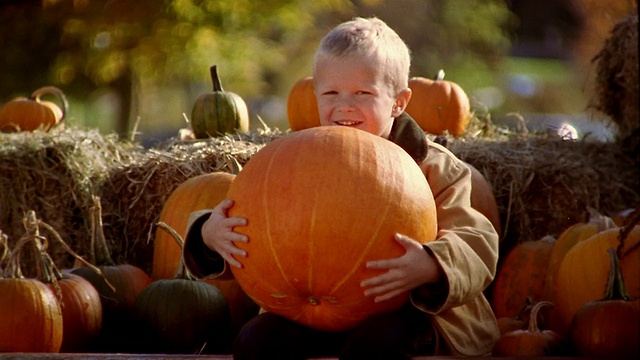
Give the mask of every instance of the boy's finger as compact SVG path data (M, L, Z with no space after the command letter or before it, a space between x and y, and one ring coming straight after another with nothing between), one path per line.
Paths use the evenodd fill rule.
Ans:
M232 254L226 253L228 254L224 254L223 257L227 262L228 263L233 266L238 268L242 268L242 264L231 255Z

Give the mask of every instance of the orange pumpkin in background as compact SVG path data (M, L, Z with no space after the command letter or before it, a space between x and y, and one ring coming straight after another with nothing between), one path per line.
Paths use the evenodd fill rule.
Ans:
M419 125L424 131L436 135L441 135L446 132L455 137L461 136L465 131L469 123L471 116L469 98L463 89L457 84L453 82L444 80L444 71L440 70L434 80L422 77L414 77L409 80L409 86L412 91L412 96L405 110Z
M287 105L287 117L291 131L296 131L308 128L315 127L320 125L320 121L316 95L313 77L309 76L301 79L293 86L288 96Z
M636 297L640 296L640 244L640 225L635 225L629 232L625 238L621 239L621 228L613 228L599 232L589 238L578 243L567 252L558 271L555 286L552 292L554 296L552 300L556 306L552 311L549 327L563 336L567 336L571 322L577 310L586 303L602 298L603 293L606 286L610 269L610 258L608 252L609 248L617 249L622 274L627 281L627 289L630 296Z
M38 129L47 131L60 124L65 117L68 111L68 104L65 94L59 89L52 86L48 86L36 90L32 94L30 98L19 97L12 100L7 103L0 108L0 131L10 132L21 131L33 131ZM62 103L62 108L50 101L44 101L40 98L46 95L53 95Z
M494 227L500 239L502 239L502 228L500 214L498 209L496 200L494 195L493 188L484 176L477 168L470 164L465 162L466 165L471 169L472 177L471 206L475 209L487 217Z
M328 126L309 128L272 141L254 155L236 177L227 195L235 202L228 215L243 217L249 221L246 226L236 227L234 231L246 234L251 241L235 245L247 251L248 257L240 259L243 268L231 267L233 274L250 297L266 310L313 328L332 331L349 329L373 314L398 309L408 301L408 292L376 304L373 297L365 297L359 282L382 273L378 270L364 268L367 261L401 256L405 250L394 238L396 231L424 242L435 240L437 229L435 203L427 181L415 161L400 147L375 135L353 128Z
M493 284L492 295L492 307L496 317L511 317L516 315L529 297L534 303L543 300L548 266L551 253L556 240L550 235L538 240L522 242L513 248L507 255L499 267Z
M200 210L212 209L226 198L227 191L235 176L225 172L215 172L200 175L187 179L174 189L164 204L158 221L166 224L184 238L189 217L192 212ZM151 277L155 280L172 278L176 273L181 255L181 249L170 233L163 229L157 228L155 236Z
M594 301L588 302L580 307L573 317L570 331L572 344L579 355L601 358L638 358L640 351L640 300L629 295L626 289L625 280L622 275L617 256L613 248L608 249L611 262L607 284L602 298Z

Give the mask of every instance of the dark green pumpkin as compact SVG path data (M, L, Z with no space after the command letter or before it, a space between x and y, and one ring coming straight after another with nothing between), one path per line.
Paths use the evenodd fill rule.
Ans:
M231 351L231 333L230 310L222 291L214 285L195 279L185 267L182 252L174 278L157 280L152 283L143 290L135 301L135 312L136 316L142 326L146 341L149 345L146 352L177 353L200 353L204 351L219 353L225 353ZM156 224L170 233L182 249L184 243L182 237L172 228L163 221Z
M191 120L191 127L195 137L200 139L222 135L229 133L233 134L237 131L246 133L249 129L249 118L247 105L240 96L232 92L223 91L216 67L215 65L210 68L213 85L213 92L201 95L195 102L192 109Z
M223 294L217 287L201 281L182 278L156 280L148 286L139 296L136 301L135 312L142 326L149 344L148 352L175 353L197 353L206 345L209 352L224 352L230 350L231 334L229 309Z

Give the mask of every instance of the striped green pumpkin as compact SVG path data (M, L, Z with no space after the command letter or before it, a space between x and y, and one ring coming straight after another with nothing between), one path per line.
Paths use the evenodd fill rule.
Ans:
M223 91L217 70L215 65L210 68L213 85L213 92L201 95L195 102L192 110L191 119L191 126L195 137L199 139L218 136L228 133L235 133L236 131L245 132L249 131L249 120L248 109L243 99L238 95L232 92Z

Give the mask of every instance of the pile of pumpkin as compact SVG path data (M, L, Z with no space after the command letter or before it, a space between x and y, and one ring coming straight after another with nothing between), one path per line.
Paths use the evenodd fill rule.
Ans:
M501 329L502 337L494 349L494 354L512 356L577 355L613 358L637 358L640 353L640 281L640 218L639 209L630 209L610 218L591 209L589 220L572 225L557 237L547 236L539 240L520 243L503 258L498 270L491 293L492 305Z
M257 314L258 308L244 293L234 280L212 281L196 281L180 262L174 266L162 263L163 269L154 269L154 279L138 267L128 264L115 264L111 258L102 230L100 199L94 198L91 246L94 252L90 261L85 260L73 251L50 225L37 218L35 212L29 211L24 219L25 235L10 249L5 235L0 232L0 316L0 352L75 352L188 353L205 352L228 353L234 334L246 320ZM47 252L50 241L59 242L76 260L77 266L71 269L59 269ZM20 266L20 260L30 249L38 259L35 277L26 276ZM158 223L158 233L170 235L180 257L181 236L165 223ZM167 221L175 223L175 217L168 217ZM161 272L170 269L171 274Z

